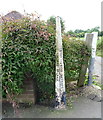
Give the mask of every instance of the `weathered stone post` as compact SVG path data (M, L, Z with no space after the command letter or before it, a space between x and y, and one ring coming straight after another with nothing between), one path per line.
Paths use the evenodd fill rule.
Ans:
M89 59L89 56L87 56L84 58L84 62L83 63L85 64L82 64L79 76L79 79L77 83L77 86L80 87L84 86L84 81L85 83L86 76L85 76L87 71ZM85 41L87 46L88 46L89 49L91 49L92 42L93 36L94 35L90 33L86 33L85 36L84 41Z
M89 65L88 78L88 86L91 86L93 81L92 79L93 75L94 66L96 53L96 46L97 42L98 32L93 32L92 35L93 33L93 38L91 46L91 56Z
M64 70L63 55L62 40L61 32L61 28L60 17L56 17L56 76L55 87L56 97L56 101L55 108L59 109L64 108L65 108L66 102L66 98L65 85Z
M88 67L88 86L91 86L92 85L92 81L94 66L96 51L96 46L98 34L97 32L93 32L91 33L86 33L85 35L85 39L84 39L86 43L86 45L87 45L90 50L91 48L91 57L89 62L89 57L87 56L84 60L85 64L82 65L80 73L79 78L77 85L80 87L84 86L84 82L86 77L85 77L87 70Z

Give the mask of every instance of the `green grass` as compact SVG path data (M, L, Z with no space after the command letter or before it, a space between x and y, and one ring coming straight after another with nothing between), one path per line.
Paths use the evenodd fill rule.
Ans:
M102 57L103 57L103 52L100 51L102 50L97 50L96 55Z

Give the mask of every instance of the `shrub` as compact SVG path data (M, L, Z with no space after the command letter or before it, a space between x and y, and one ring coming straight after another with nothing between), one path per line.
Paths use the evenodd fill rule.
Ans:
M3 83L2 81L3 89L3 95L6 95L5 91L5 87L9 93L16 94L20 94L22 91L23 82L24 78L24 73L29 71L33 73L34 76L37 81L37 85L39 97L39 101L41 99L50 99L54 97L55 89L55 31L52 25L46 25L46 23L38 20L32 21L26 18L23 19L18 21L12 21L4 23L3 26L2 41L3 45L2 50L3 56L2 54L2 59ZM77 80L79 76L79 72L81 68L81 64L83 64L83 60L89 52L87 48L87 47L83 41L72 40L68 40L66 37L63 37L63 46L64 56L65 74L66 82L68 82L72 80Z
M34 74L34 76L37 81L38 89L38 93L40 93L41 97L46 97L46 94L48 94L48 97L51 97L53 91L54 93L54 78L55 70L54 72L55 66L55 37L54 32L53 32L51 27L50 26L46 26L44 22L36 21L30 22L30 20L28 19L23 19L19 21L9 22L4 24L3 29L3 46L2 50L3 54L3 68L2 66L3 72L3 86L6 86L9 92L11 92L15 94L18 94L22 92L21 86L22 86L23 81L24 77L24 73L27 71L32 71Z
M66 82L78 80L79 78L80 71L81 69L81 65L84 64L85 64L84 61L85 57L90 56L90 51L87 47L84 41L78 40L73 39L75 40L68 39L66 36L64 39L63 37L63 44L64 58L65 74L65 76Z
M97 50L102 50L103 48L103 37L101 37L101 38L97 43Z
M99 56L103 57L103 51L102 53L103 47L103 37L101 37L97 42L97 50L96 54Z

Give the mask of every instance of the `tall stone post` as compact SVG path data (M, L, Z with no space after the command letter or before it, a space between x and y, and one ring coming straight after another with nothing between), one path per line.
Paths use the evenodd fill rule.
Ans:
M98 32L93 32L92 35L93 33L93 37L91 47L91 56L89 66L88 79L88 86L91 86L93 81L92 79L93 75L94 66L96 53L96 46L97 42Z
M84 61L82 65L81 66L80 74L79 75L79 79L77 83L77 86L80 87L84 86L84 81L85 83L86 76L85 76L87 71L89 59L89 56L86 56L84 59ZM91 49L92 42L93 36L93 34L89 33L85 33L85 36L84 41L85 41L87 46L88 46L89 49Z
M60 17L56 17L56 76L55 87L56 97L56 101L55 108L60 109L65 108L66 106L66 98L65 85L64 70L63 55L62 40L61 32L61 28Z

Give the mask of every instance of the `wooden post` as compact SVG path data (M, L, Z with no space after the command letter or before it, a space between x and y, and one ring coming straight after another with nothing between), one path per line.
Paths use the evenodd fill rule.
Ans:
M56 97L56 101L55 108L59 109L67 107L66 106L66 100L65 85L64 70L63 55L62 40L61 32L61 28L60 17L56 17L56 76L55 87Z
M79 79L77 83L77 86L80 87L84 86L84 82L86 78L86 75L85 77L87 70L88 66L89 56L88 56L84 58L84 64L82 64L81 69L79 76ZM85 36L84 41L85 39L86 44L90 49L91 47L93 36L93 34L89 33L86 33Z
M88 86L91 86L93 81L92 79L93 75L94 66L96 53L96 47L98 34L97 32L93 32L92 35L93 33L93 38L91 46L91 57L89 65L88 76Z

